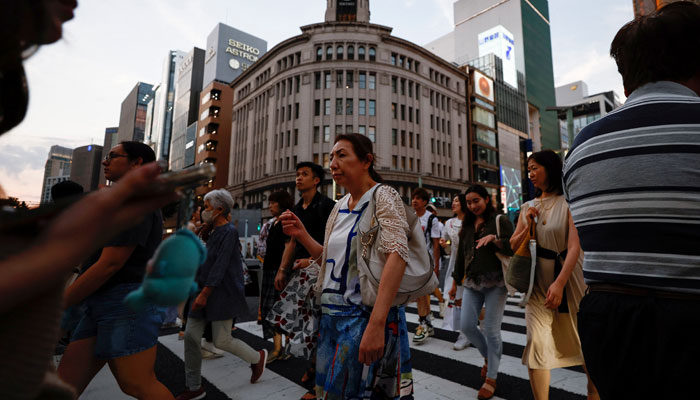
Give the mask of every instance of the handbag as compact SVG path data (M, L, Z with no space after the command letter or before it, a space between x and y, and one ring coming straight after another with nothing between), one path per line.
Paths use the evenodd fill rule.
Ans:
M496 251L495 254L501 263L503 276L507 290L509 295L514 295L517 291L513 286L508 283L506 278L508 272L508 268L512 257L508 256ZM500 239L501 237L501 226L500 222L502 217L506 216L502 214L498 214L496 218L496 222L497 238Z
M516 291L526 294L519 304L522 308L526 305L532 292L534 285L536 257L536 249L537 245L535 232L536 222L532 219L523 241L510 260L506 276L506 283L512 286Z
M433 292L438 285L438 279L433 270L420 222L414 211L403 202L409 228L408 238L408 260L404 274L393 302L392 306L403 305ZM387 259L387 254L379 251L377 240L382 228L376 215L376 190L383 185L377 185L374 189L367 208L358 223L357 232L357 265L363 305L374 306L379 286L380 279Z

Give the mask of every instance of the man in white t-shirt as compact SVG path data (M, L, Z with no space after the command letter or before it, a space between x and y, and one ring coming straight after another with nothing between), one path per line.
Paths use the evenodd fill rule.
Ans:
M417 188L412 195L412 206L420 221L424 233L429 254L434 266L436 275L439 275L440 258L439 241L441 235L439 222L436 216L426 210L430 196L426 190L422 188ZM413 338L413 342L417 344L423 343L430 336L434 335L434 329L431 322L430 301L430 294L418 299L417 304L419 319L419 324Z

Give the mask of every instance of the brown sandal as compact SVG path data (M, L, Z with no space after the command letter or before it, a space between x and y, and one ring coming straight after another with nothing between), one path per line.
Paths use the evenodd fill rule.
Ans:
M480 400L491 399L489 398L493 397L496 389L496 381L487 377L476 397Z
M488 366L488 362L486 359L485 362L483 366L482 367L480 374L481 378L484 379L486 378Z
M309 390L308 392L304 394L301 398L301 400L316 400L316 394L314 390Z

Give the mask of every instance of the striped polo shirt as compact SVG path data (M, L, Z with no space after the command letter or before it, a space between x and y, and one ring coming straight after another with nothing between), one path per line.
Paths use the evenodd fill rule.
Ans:
M644 85L633 92L624 105L583 129L576 138L564 164L563 184L584 253L583 271L587 283L602 282L645 287L677 292L700 293L700 97L687 87L673 82L662 81Z

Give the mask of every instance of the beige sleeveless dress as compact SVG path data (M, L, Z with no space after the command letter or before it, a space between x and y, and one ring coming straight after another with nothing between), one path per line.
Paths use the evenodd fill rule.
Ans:
M577 314L580 301L586 290L582 272L583 252L581 251L576 265L567 283L565 290L568 302L569 313L562 313L546 308L544 304L548 288L555 281L554 260L537 257L535 283L531 297L526 307L527 343L522 358L522 363L533 369L549 369L580 365L584 362L577 330ZM536 229L538 245L558 253L567 249L569 208L564 196L545 197L544 201L537 199L523 204L520 215L520 224L526 224L525 216L529 207L534 206L540 211Z

